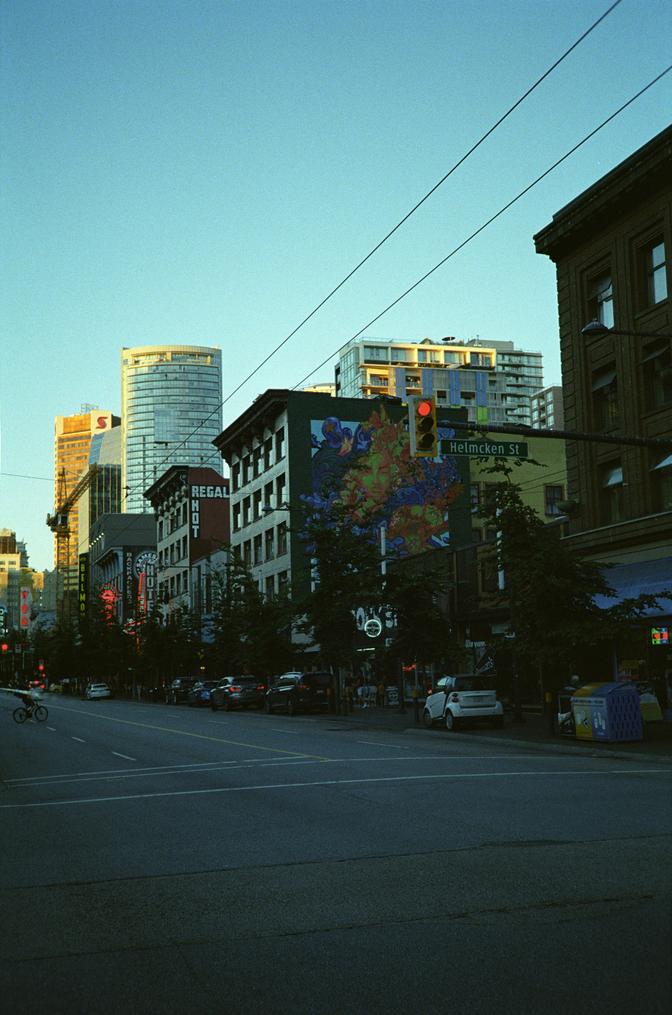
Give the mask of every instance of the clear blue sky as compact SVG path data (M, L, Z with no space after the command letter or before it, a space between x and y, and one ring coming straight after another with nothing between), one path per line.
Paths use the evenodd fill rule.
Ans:
M53 419L87 402L119 412L121 345L179 342L221 345L225 397L578 36L609 6L609 0L465 0L387 2L140 0L4 0L2 7L2 305L0 523L26 540L33 567L52 567L52 537L44 523L53 494ZM668 0L625 0L364 268L259 374L223 407L226 425L268 386L292 386L534 178L670 62L672 7ZM668 76L368 332L378 337L508 339L544 353L546 384L560 381L554 268L535 252L532 237L562 206L671 122L672 79ZM333 379L330 366L314 379Z

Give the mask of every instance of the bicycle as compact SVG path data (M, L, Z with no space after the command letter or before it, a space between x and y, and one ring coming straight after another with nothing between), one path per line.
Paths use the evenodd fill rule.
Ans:
M14 722L21 724L31 717L40 722L45 721L48 717L48 711L46 707L42 705L36 705L30 708L23 705L16 708L13 713Z

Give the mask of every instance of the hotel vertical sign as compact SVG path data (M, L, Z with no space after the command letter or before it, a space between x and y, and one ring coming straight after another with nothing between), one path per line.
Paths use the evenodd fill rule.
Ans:
M79 554L78 587L78 614L81 620L86 617L88 607L89 569L89 553Z

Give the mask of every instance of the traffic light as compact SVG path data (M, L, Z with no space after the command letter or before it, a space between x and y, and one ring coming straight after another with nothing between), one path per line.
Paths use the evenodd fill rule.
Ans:
M7 653L9 649L9 647L8 643L4 642L3 642L1 646L1 649L2 653Z
M411 396L408 401L409 409L409 429L411 449L411 456L416 457L436 458L439 452L438 444L436 405L434 396Z

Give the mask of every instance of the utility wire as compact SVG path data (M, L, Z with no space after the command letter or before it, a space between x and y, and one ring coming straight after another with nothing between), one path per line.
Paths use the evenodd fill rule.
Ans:
M671 64L592 130L588 134L481 225L449 253L353 335L347 342L341 342L337 348L291 389L296 390L325 365L346 345L359 337L390 310L397 305L426 280L535 187L588 141L672 70Z
M589 26L575 41L495 122L452 166L444 175L357 264L303 319L294 329L271 350L261 361L230 393L213 411L200 421L198 425L173 451L182 446L222 409L224 405L268 363L319 311L354 275L449 178L537 88L614 10L623 0L615 0L606 11ZM157 464L157 468L173 459L175 455L171 454Z

